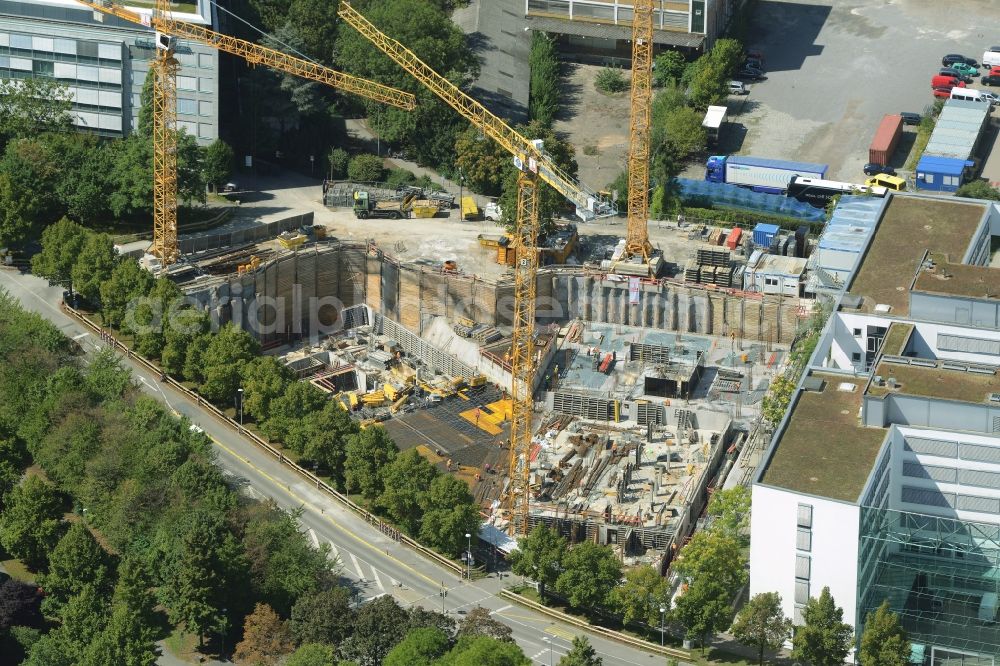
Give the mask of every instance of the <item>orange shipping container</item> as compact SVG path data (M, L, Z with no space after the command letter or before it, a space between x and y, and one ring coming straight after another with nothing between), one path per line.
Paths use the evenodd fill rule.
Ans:
M869 162L881 165L888 165L900 137L903 123L901 115L884 115L869 149Z

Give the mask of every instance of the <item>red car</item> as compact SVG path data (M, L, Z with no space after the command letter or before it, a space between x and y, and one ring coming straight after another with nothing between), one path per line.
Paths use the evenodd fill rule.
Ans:
M950 98L951 94L951 87L946 87L940 86L938 87L933 87L932 90L933 96L937 98Z

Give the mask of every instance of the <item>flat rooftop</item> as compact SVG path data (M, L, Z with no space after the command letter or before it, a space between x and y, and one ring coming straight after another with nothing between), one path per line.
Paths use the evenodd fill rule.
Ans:
M988 403L988 394L1000 391L1000 377L996 374L984 374L944 368L940 362L933 367L887 363L883 361L876 368L874 374L880 376L885 380L892 378L896 380L897 388L889 388L887 383L880 386L871 385L868 390L868 395L879 396L894 393L981 404Z
M859 414L863 397L863 379L813 372L811 378L824 381L822 390L803 391L792 411L789 422L778 443L761 481L766 484L843 501L856 501L864 487L886 435L886 429L860 426ZM837 388L843 384L854 384L853 391L842 391Z
M960 261L986 211L984 204L950 200L946 201L907 196L893 196L860 267L849 289L849 294L864 298L860 310L871 313L877 304L891 305L891 314L908 315L909 295L908 289L926 250L948 256L951 261Z
M934 268L921 271L914 285L914 290L925 292L988 299L1000 299L1000 269L948 262L955 257L947 257L940 253L931 253L930 259L934 262Z

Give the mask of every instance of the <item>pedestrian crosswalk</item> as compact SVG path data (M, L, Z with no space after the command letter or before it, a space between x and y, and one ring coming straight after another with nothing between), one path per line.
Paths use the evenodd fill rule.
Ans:
M330 547L331 555L341 563L342 573L345 577L354 579L364 586L370 585L380 593L387 593L386 580L391 588L401 587L399 581L387 575L384 571L380 571L371 564L355 554L340 547L332 541L328 541ZM310 537L316 547L320 545L314 530L308 529Z

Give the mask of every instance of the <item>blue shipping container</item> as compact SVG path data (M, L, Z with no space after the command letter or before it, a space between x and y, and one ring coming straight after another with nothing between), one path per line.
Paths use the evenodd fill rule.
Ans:
M763 247L770 247L773 240L779 231L779 226L774 224L759 223L754 227L753 234L753 241L756 246Z

